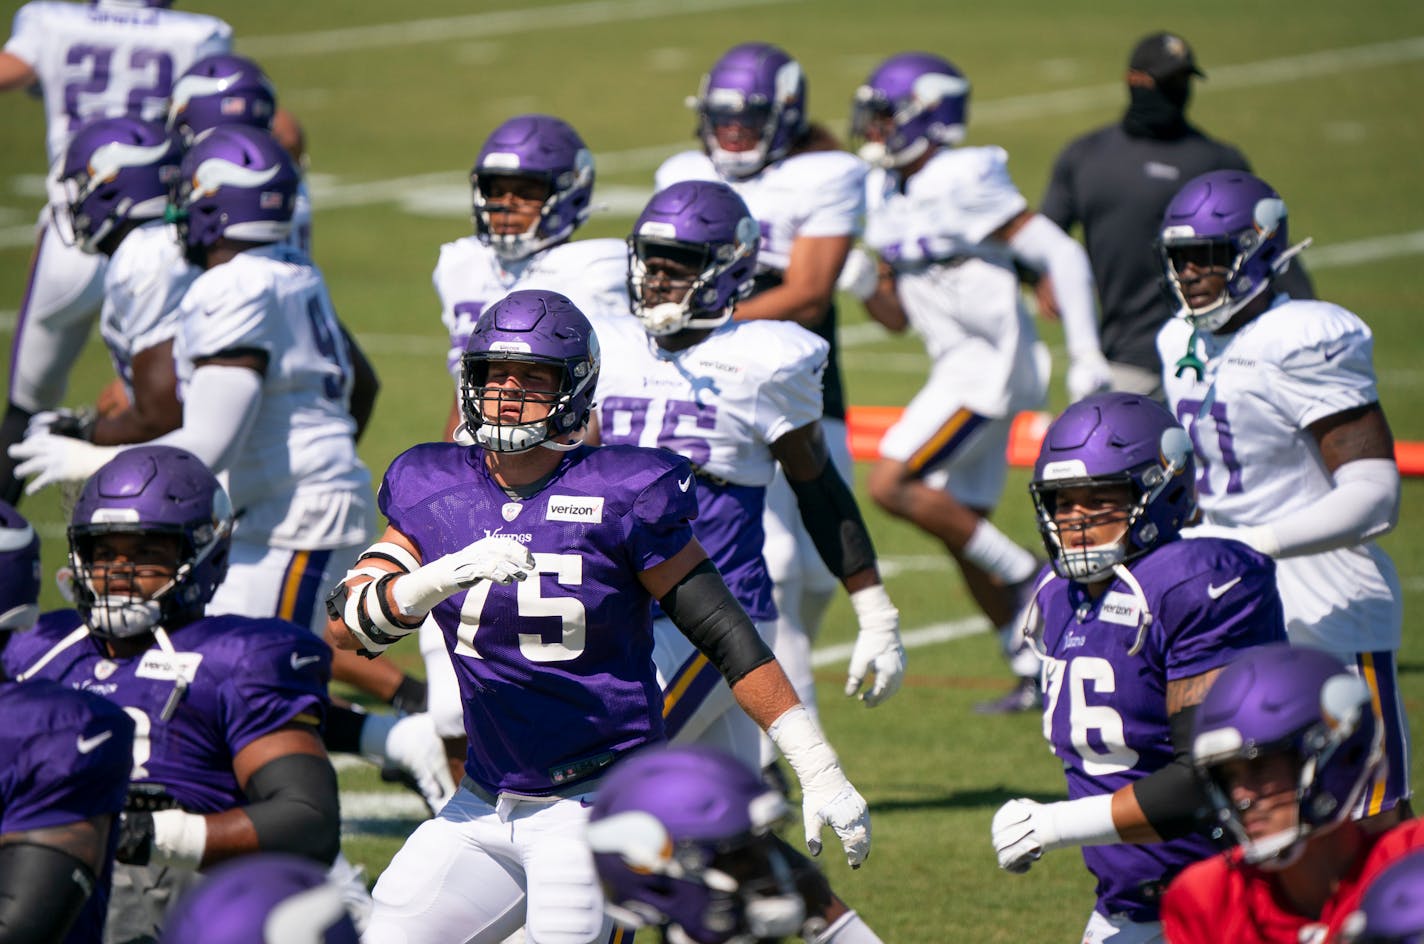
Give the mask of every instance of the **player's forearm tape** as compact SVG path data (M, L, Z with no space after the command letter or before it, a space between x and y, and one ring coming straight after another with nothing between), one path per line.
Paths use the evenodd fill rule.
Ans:
M1341 465L1334 473L1335 488L1309 505L1264 525L1271 531L1276 549L1271 556L1284 557L1314 553L1356 545L1392 530L1398 519L1400 491L1400 476L1396 463L1390 459L1359 459ZM1252 541L1247 541L1265 552L1271 553Z
M420 568L420 563L408 550L392 542L377 542L364 551L358 561L358 565L367 558L373 558L385 561L395 565L403 572L409 572Z
M816 478L805 481L788 480L797 500L802 519L817 550L830 571L840 580L875 565L876 561L873 545L853 495L832 464L828 460Z
M64 939L66 931L83 907L94 887L95 875L89 866L70 853L52 846L30 842L12 842L0 846L0 940L9 944L47 944Z
M245 809L254 826L260 850L291 853L315 860L324 865L330 865L340 849L340 816L336 775L329 761L324 757L311 754L289 754L267 763L250 777L246 791L250 804Z
M1066 847L1120 843L1120 837L1112 817L1112 793L1046 804L1044 809L1051 812L1048 818L1049 824L1039 833L1045 851Z
M1149 824L1163 841L1180 838L1197 832L1202 824L1202 817L1209 802L1201 783L1194 773L1191 762L1192 729L1197 706L1189 706L1178 711L1170 718L1174 755L1168 764L1133 784L1134 795Z
M345 625L367 651L375 653L381 652L417 628L398 621L387 600L386 587L400 575L386 572L381 578L365 583L349 592L343 611Z
M243 443L259 409L262 395L263 376L253 369L229 365L205 365L194 371L183 396L183 426L155 439L153 443L174 446L191 452L212 469L228 467Z
M703 560L659 600L659 605L671 620L720 672L731 686L756 668L775 659L773 654L744 610L728 590L722 577L710 560Z
M190 813L178 809L155 811L152 816L154 830L150 863L156 865L169 865L195 870L201 863L206 848L207 832L206 820L202 815Z
M1050 276L1063 325L1067 349L1071 357L1100 354L1095 287L1088 257L1082 246L1048 218L1036 213L1009 240L1011 248L1029 264Z
M777 718L766 731L768 735L793 769L804 791L824 777L845 779L837 758L812 715L800 703Z

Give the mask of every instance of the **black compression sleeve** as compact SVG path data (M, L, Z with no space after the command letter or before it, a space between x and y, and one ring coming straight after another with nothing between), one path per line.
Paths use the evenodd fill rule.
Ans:
M703 560L678 582L658 603L672 621L721 673L731 686L757 667L774 660L774 656L739 603L733 598L722 577L710 560Z
M63 940L69 927L80 913L94 886L94 875L91 869L78 858L53 846L27 842L15 842L0 846L0 944L43 944Z
M832 464L828 461L816 478L805 481L788 480L797 500L802 519L822 559L837 578L842 579L876 564L874 548L853 494Z
M326 757L309 754L290 754L273 760L254 773L249 780L246 791L251 804L244 808L254 825L261 850L293 853L330 865L339 851L340 833L338 790L335 772Z
M1165 841L1197 833L1201 830L1209 801L1191 763L1191 738L1196 706L1186 706L1170 718L1174 755L1167 765L1134 783L1134 795L1149 823L1161 839Z

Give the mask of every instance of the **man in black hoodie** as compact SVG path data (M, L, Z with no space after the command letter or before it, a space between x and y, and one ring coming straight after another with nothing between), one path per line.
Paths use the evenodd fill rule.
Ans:
M1161 398L1161 366L1154 341L1159 328L1171 315L1171 305L1162 285L1161 264L1153 245L1166 205L1185 182L1209 171L1223 169L1251 170L1249 162L1236 147L1214 140L1187 122L1185 114L1194 77L1204 77L1187 42L1175 34L1160 32L1143 37L1132 50L1126 78L1131 101L1121 121L1090 132L1067 145L1057 159L1039 211L1066 231L1081 222L1100 302L1102 349L1111 366L1114 389ZM1278 286L1296 298L1313 298L1311 283L1297 262Z

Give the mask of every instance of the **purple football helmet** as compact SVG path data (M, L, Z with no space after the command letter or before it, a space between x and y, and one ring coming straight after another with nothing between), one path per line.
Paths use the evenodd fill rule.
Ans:
M473 220L477 238L504 259L514 261L566 240L589 217L595 174L592 154L576 131L565 121L548 115L530 114L508 119L487 137L470 176L473 190ZM490 179L503 176L526 177L546 183L549 189L538 218L526 232L506 235L494 233L491 223Z
M0 641L11 631L30 629L38 617L41 564L39 539L33 527L9 504L0 499Z
M239 124L270 130L276 107L276 95L271 82L261 68L252 60L233 54L225 53L206 56L195 63L174 83L167 122L168 129L177 135L186 148L203 131L222 125Z
M930 53L911 52L894 55L881 64L855 93L851 124L853 141L859 142L859 155L868 162L886 168L901 167L920 157L932 146L960 144L965 135L970 87L968 79L949 61ZM871 141L867 138L874 129L879 129L883 141Z
M294 161L267 130L244 125L220 125L199 138L184 154L170 209L190 260L201 265L207 250L223 238L256 243L283 242L289 236L300 176Z
M1424 944L1424 850L1414 850L1392 863L1371 881L1364 893L1358 909L1346 918L1342 926L1342 944Z
M227 572L233 513L226 491L203 462L184 450L169 446L145 445L123 450L89 478L76 502L68 532L75 604L93 634L107 639L139 636L161 626L170 630L199 618ZM96 573L106 577L111 569L134 570L134 564L115 565L96 558L96 544L110 535L175 536L179 542L171 581L147 598L133 590L117 594L107 587L102 595L95 584Z
M740 44L727 51L703 77L698 95L687 101L699 113L699 136L718 173L725 178L740 179L755 175L767 165L785 156L808 131L806 80L799 63L783 50L769 43L755 42ZM756 143L746 150L728 150L719 145L717 133L718 126L736 124L756 135Z
M1314 649L1275 644L1251 650L1221 671L1196 712L1192 753L1194 766L1202 776L1219 824L1243 849L1246 862L1279 869L1297 860L1309 835L1329 829L1350 818L1369 783L1384 770L1383 731L1374 714L1371 693L1365 682L1331 655ZM1290 756L1298 766L1295 825L1266 837L1251 839L1242 820L1244 808L1232 795L1232 785L1226 782L1221 765L1279 752Z
M184 895L170 914L161 939L162 944L310 944L359 944L359 936L344 906L340 889L328 881L325 871L313 862L287 854L259 853L226 862L208 871L202 882Z
M605 893L607 911L622 924L633 927L648 925L666 927L669 941L714 944L798 937L806 917L804 898L797 892L794 867L778 846L770 829L787 814L786 799L733 757L702 746L646 748L617 764L601 786L590 815L587 835Z
M170 187L177 179L181 151L161 125L129 117L101 118L82 126L69 141L57 171L57 178L65 194L66 208L54 208L53 217L61 240L90 254L101 252L100 244L123 223L146 221L164 216Z
M539 445L558 450L570 450L576 446L556 441L583 428L591 410L600 364L599 347L595 333L584 314L565 296L546 290L519 290L511 293L482 312L468 341L462 358L461 405L465 430L482 446L494 452L522 452ZM554 366L560 379L557 392L551 398L503 386L486 386L491 363L513 361ZM529 421L523 419L529 404L550 403L547 418ZM518 404L519 415L509 420L486 418L485 408L501 414L503 405Z
M1187 183L1170 201L1162 219L1157 246L1164 267L1167 284L1178 307L1177 314L1198 329L1213 332L1227 323L1236 313L1268 288L1274 279L1286 271L1292 258L1309 244L1309 240L1289 246L1286 205L1278 193L1265 182L1245 171L1223 170L1200 175ZM1200 269L1225 269L1226 279L1222 294L1203 307L1193 308L1188 302L1182 276L1189 263Z
M687 329L713 329L730 320L735 302L752 291L760 239L759 226L741 198L725 183L706 181L682 181L655 194L636 221L629 242L629 291L632 310L650 336L663 336ZM683 299L648 306L644 301L650 258L661 258L698 274L689 279Z
M1056 574L1071 580L1091 582L1107 578L1119 566L1176 537L1196 511L1194 462L1190 438L1165 407L1148 397L1125 393L1100 393L1085 398L1068 407L1047 429L1030 486L1042 537ZM1067 529L1055 520L1058 490L1071 487L1109 487L1127 485L1133 496L1128 507L1082 517ZM1124 535L1111 544L1086 547L1071 539L1073 531L1114 521L1124 521Z

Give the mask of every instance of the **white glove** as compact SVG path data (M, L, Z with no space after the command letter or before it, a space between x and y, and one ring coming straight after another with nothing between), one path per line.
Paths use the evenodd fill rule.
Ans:
M1273 529L1268 525L1240 527L1233 527L1211 524L1200 524L1180 530L1181 537L1190 539L1211 538L1234 540L1246 544L1266 556L1274 557L1280 554L1280 545Z
M834 753L824 739L816 723L803 706L798 705L780 716L768 730L768 734L796 773L803 793L803 821L808 849L812 856L819 856L822 846L820 835L822 827L829 825L841 840L849 866L858 869L868 856L871 839L868 804L845 776Z
M845 690L846 696L855 696L869 672L873 671L875 678L870 690L860 696L867 707L874 707L892 697L900 689L906 665L906 654L899 632L899 613L882 585L877 584L852 593L850 599L860 628L852 650Z
M445 753L443 742L437 732L435 722L429 713L423 712L405 716L395 721L386 734L383 750L385 760L411 779L433 814L437 814L455 793L456 788ZM368 717L367 726L372 723Z
M25 438L34 437L44 434L58 435L90 441L96 417L92 410L79 411L63 408L55 410L42 411L33 415L27 425Z
M48 484L86 480L121 450L115 447L99 446L77 439L42 432L9 447L9 456L21 462L15 469L16 478L31 478L25 489L26 495L33 495Z
M435 606L450 596L473 585L480 580L489 580L503 584L525 579L536 567L533 556L525 546L507 537L493 536L480 539L460 550L445 555L395 580L391 586L392 597L402 615L408 617L424 617Z
M863 302L869 299L875 292L879 283L879 268L876 259L860 248L852 248L849 253L837 279L836 289L853 295Z
M1066 379L1066 385L1070 402L1075 402L1089 395L1109 389L1111 382L1111 373L1107 360L1099 353L1095 351L1071 357Z
M1001 869L1020 874L1028 871L1031 865L1047 851L1068 846L1092 845L1119 842L1120 838L1112 819L1111 808L1111 793L1044 805L1024 797L1007 801L996 813L991 824L991 836Z

